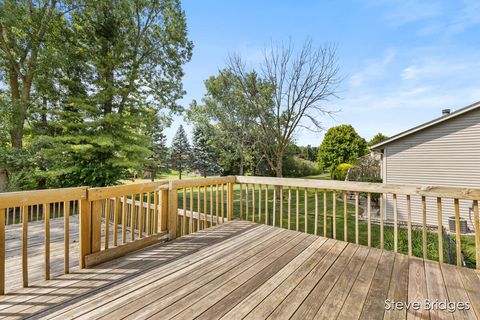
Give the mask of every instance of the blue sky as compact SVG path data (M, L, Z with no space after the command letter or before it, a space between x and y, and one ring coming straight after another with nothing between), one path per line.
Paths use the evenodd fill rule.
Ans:
M254 66L261 58L262 49L272 41L293 41L298 47L309 36L316 44L333 43L337 45L341 74L344 79L339 89L341 98L324 104L330 110L341 110L334 119L326 118L322 121L326 128L341 124L352 124L359 134L370 140L377 132L392 135L439 116L442 108L457 109L480 99L480 0L459 1L455 0L440 1L414 0L290 1L274 0L241 1L185 0L182 4L186 12L189 36L195 45L192 60L185 67L184 87L188 95L180 102L186 107L193 98L200 101L205 91L203 81L223 68L228 54L239 53ZM296 140L299 145L320 145L324 133L314 133L304 130L297 133ZM183 119L176 116L172 127L166 130L168 143Z

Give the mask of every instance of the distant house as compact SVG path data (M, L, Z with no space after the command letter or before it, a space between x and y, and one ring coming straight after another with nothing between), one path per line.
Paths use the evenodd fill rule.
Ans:
M382 173L383 183L394 184L435 185L442 186L480 188L480 102L478 102L453 112L448 109L442 110L442 116L433 120L398 134L371 147L374 150L382 153ZM473 224L472 201L460 201L460 213L471 229ZM427 199L427 224L437 226L437 208L436 199ZM420 197L412 198L412 221L417 224L422 222ZM454 216L453 200L443 199L443 225L448 226L448 218ZM406 201L405 197L398 196L398 211L399 219L407 221ZM386 219L393 219L392 197L388 196L386 203Z

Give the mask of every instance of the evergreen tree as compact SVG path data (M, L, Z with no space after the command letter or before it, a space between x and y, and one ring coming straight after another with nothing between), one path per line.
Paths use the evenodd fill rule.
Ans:
M185 131L182 125L180 125L172 141L172 144L170 150L171 166L173 169L178 171L180 180L182 177L182 172L187 169L190 157L190 145Z
M191 163L192 168L199 171L202 176L206 177L210 175L215 175L221 173L222 169L216 161L217 157L212 147L209 145L205 130L197 126L194 130L193 133L192 151L193 157Z
M151 176L151 180L153 181L158 173L166 169L167 159L168 150L166 146L166 137L163 131L163 127L161 121L157 115L148 133L152 141L152 153L146 160L145 166L145 170L150 172Z

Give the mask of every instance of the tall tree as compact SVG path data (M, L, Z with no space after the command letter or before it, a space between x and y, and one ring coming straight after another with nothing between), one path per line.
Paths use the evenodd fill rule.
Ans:
M263 61L260 66L260 74L265 82L263 87L272 87L271 97L261 94L264 89L257 85L258 81L251 81L252 73L248 71L245 63L240 56L232 56L229 60L229 68L239 81L244 95L256 109L259 118L260 138L258 142L265 154L265 158L278 178L283 176L283 160L288 148L299 128L305 128L316 131L322 130L320 119L324 116L333 113L323 105L327 100L336 97L336 90L339 83L339 68L335 46L326 45L318 48L314 47L311 41L306 41L299 51L295 51L293 45L273 45L264 51Z
M205 132L200 126L195 127L193 132L192 147L192 153L191 166L193 170L198 170L203 177L214 175L221 173L222 169L217 162L217 156L213 149L210 145Z
M216 132L218 136L217 140L222 141L222 145L228 145L234 150L234 154L229 153L229 157L233 157L238 160L238 166L239 174L243 176L247 158L251 155L256 140L255 136L257 133L256 127L257 111L244 95L241 84L233 73L228 70L222 70L218 76L212 76L204 82L207 92L203 100L204 104L200 105L193 102L188 113L189 119L195 123L205 125L205 122L215 123ZM256 75L252 73L248 78L249 84L256 79ZM261 87L262 83L255 83L255 87Z
M64 182L102 186L115 184L132 170L140 172L155 152L152 148L152 128L148 118L158 113L167 114L181 110L176 101L184 95L181 80L183 73L182 65L191 59L192 44L187 37L185 15L178 0L149 1L139 0L98 1L86 0L83 6L71 14L73 32L76 36L73 40L73 48L85 48L70 51L70 61L77 61L77 65L66 73L71 77L64 84L69 95L62 101L62 107L56 118L57 136L47 139L47 145L51 146L50 154L62 152L66 157L53 163L58 184Z
M326 133L318 152L319 167L326 169L332 169L336 166L342 163L351 163L356 162L358 158L366 154L368 150L367 143L364 138L360 137L353 127L350 125L340 125L329 129Z
M149 171L151 175L151 180L153 181L158 173L166 169L167 163L168 149L166 145L166 137L163 131L163 127L162 122L157 114L152 117L154 120L148 131L147 135L151 138L152 144L152 153L146 160L145 166L145 170Z
M25 123L32 104L33 85L36 77L44 73L52 61L48 61L46 52L59 48L56 36L60 27L64 21L62 17L65 5L54 0L47 0L29 1L5 0L0 3L0 66L6 75L11 100L10 139L11 145L17 149L22 149Z
M174 170L177 170L179 175L179 179L182 179L182 175L183 171L187 169L190 159L190 145L185 130L181 124L174 136L170 150L171 166Z

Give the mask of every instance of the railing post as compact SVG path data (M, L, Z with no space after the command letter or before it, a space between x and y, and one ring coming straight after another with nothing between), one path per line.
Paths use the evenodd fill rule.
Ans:
M90 203L88 199L84 199L79 201L80 206L79 207L79 252L80 256L79 258L80 264L80 268L85 268L85 257L92 252L91 247L91 216Z
M91 253L99 252L101 248L101 228L102 200L91 201Z
M160 214L158 226L158 231L159 233L167 230L168 212L169 208L169 204L168 200L169 196L169 191L168 189L164 189L160 191L160 210L159 212Z
M173 186L172 182L170 180L169 184L168 197L168 229L170 241L176 238L177 236L177 227L178 205L178 191L176 186Z
M4 295L5 293L5 215L8 214L8 209L1 209L0 212L0 295Z
M228 183L228 187L227 204L227 211L228 221L231 221L233 218L233 183ZM267 191L268 193L268 188Z

